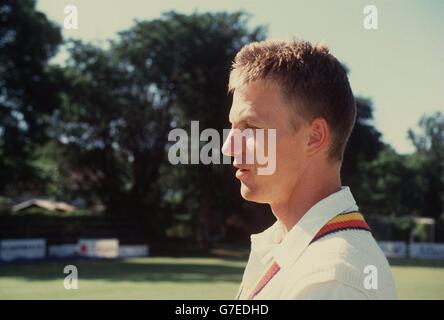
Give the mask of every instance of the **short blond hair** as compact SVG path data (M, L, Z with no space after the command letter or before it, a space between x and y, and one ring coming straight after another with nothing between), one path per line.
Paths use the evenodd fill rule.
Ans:
M332 133L332 138L328 155L330 159L342 160L344 151L355 122L356 114L356 103L349 82L346 69L329 51L326 45L319 45L313 46L308 42L300 40L286 41L269 41L253 42L243 47L237 54L232 65L229 82L229 91L233 91L237 88L254 81L263 80L270 81L277 84L281 88L283 96L287 102L296 108L297 113L301 115L302 119L309 122L319 117L324 118L328 124Z

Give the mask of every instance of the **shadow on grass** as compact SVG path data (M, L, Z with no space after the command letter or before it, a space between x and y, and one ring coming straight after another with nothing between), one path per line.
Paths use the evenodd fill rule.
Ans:
M28 281L39 281L64 279L63 269L67 265L71 264L77 266L79 279L88 280L151 282L216 282L218 281L239 283L244 269L244 266L238 266L224 265L223 260L220 264L215 264L214 261L205 263L205 260L182 262L180 258L173 262L153 261L149 258L134 261L119 260L105 261L104 260L96 261L85 260L27 263L4 265L0 266L0 280L13 277L17 278L21 278Z
M439 268L444 268L444 261L440 260L424 260L418 259L398 258L393 258L389 259L389 261L390 266L411 267L420 267Z

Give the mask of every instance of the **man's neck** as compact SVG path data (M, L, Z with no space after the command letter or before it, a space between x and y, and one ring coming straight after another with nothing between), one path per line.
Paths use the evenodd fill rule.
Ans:
M282 222L288 231L292 229L310 208L323 199L340 190L341 186L339 171L334 170L325 173L324 175L317 172L316 176L307 176L302 180L308 183L301 183L296 186L292 192L288 200L278 203L270 204L272 211L276 218Z

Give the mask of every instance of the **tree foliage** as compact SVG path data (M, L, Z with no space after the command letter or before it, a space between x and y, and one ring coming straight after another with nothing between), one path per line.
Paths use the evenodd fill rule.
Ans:
M29 0L19 1L5 0L0 3L0 152L0 191L10 194L15 194L28 191L34 187L26 182L35 182L38 177L29 160L30 156L35 149L47 140L47 130L50 116L54 109L58 107L59 89L57 84L59 73L57 68L48 68L48 61L55 53L62 40L59 28L46 19L45 15L35 10L35 1Z

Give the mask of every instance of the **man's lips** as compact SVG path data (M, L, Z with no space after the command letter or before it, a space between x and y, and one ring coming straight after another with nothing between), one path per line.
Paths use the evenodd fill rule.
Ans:
M248 175L250 172L250 170L245 168L238 168L238 169L235 174L236 178L241 179Z

